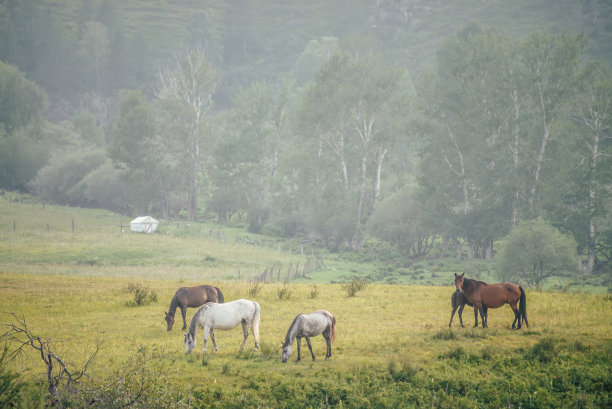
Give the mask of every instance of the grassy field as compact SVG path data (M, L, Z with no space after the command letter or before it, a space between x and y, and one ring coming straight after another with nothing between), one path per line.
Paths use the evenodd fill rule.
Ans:
M129 221L107 212L0 201L0 324L16 323L12 313L23 318L34 335L51 340L54 351L74 368L79 368L98 345L101 351L88 369L85 382L92 386L109 385L107 393L118 407L142 390L135 407L267 407L284 408L307 407L511 407L515 408L610 407L612 384L612 299L611 295L527 291L527 310L531 327L516 331L509 329L514 314L506 307L489 311L489 329L469 329L474 315L468 307L464 312L465 329L458 327L458 317L449 330L451 286L369 284L351 298L341 284L308 282L303 280L262 284L258 289L248 280L267 266L305 262L299 251L279 251L277 245L246 246L239 232L226 231L225 241L211 237L206 229L185 233L185 226L166 226L156 235L122 233L119 226ZM227 300L251 298L261 303L261 350L252 353L252 335L247 342L247 352L238 353L242 329L216 332L220 353L201 356L202 330L194 353L185 356L180 318L172 332L166 332L163 316L177 287L206 282L221 287ZM279 347L295 314L326 308L337 317L338 335L330 361L324 361L325 345L322 337L312 338L316 362L311 361L305 344L302 363L281 363ZM45 365L32 349L6 365L29 385L22 393L22 407L42 406L44 398ZM125 290L134 283L156 292L157 301L141 306L132 306L133 296ZM366 266L345 264L337 266L348 274ZM235 280L240 269L242 281ZM100 402L89 407L105 407Z

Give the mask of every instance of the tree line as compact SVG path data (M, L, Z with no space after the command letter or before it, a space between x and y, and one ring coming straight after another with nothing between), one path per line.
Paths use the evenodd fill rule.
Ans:
M105 125L94 98L71 120L49 123L42 118L48 107L47 92L12 65L0 62L0 163L2 188L28 190L58 203L109 208L132 214L151 211L165 218L196 220L207 213L227 222L242 217L252 233L266 228L285 236L317 237L330 250L363 248L365 237L376 237L389 243L407 258L454 254L469 257L492 258L494 247L525 221L541 219L574 238L578 256L589 272L609 260L612 229L609 213L611 157L610 127L612 72L607 63L589 59L587 37L584 33L540 31L518 39L496 29L471 24L449 36L437 51L435 69L424 69L416 76L387 60L367 35L325 45L328 52L311 80L301 83L288 74L273 81L257 81L239 89L226 109L215 109L222 73L210 48L186 44L158 68L148 93L137 89L120 91L116 110ZM101 83L102 73L93 66L87 69L92 81ZM91 64L104 56L90 55L84 58ZM92 54L101 50L98 45L83 48Z

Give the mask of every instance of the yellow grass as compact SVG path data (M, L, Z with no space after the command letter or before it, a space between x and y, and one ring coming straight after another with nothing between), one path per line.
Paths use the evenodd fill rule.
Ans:
M91 270L90 277L62 275L22 274L4 272L0 274L0 308L3 323L10 322L9 311L24 316L34 334L55 340L58 352L66 354L75 365L82 363L97 343L102 345L102 352L93 369L94 373L118 367L144 347L154 357L153 363L163 368L164 374L173 384L184 386L214 380L218 382L228 381L218 373L224 365L229 365L244 373L271 370L291 373L332 367L346 371L363 366L384 368L391 361L399 360L421 368L444 365L436 360L439 355L459 346L468 351L480 351L486 348L508 349L532 346L542 336L560 336L569 341L576 340L588 345L609 344L612 314L609 299L599 295L567 294L527 292L530 330L512 331L509 327L514 315L508 307L489 311L489 329L458 328L457 316L452 330L457 336L449 341L436 339L435 335L449 328L451 287L426 287L371 284L354 297L348 297L339 285L319 284L319 295L314 300L310 298L311 285L301 284L290 285L291 299L278 301L279 284L266 284L254 299L261 304L261 341L279 346L295 314L323 308L330 310L337 318L338 332L331 362L322 362L326 348L322 337L313 338L313 348L320 362L311 363L304 344L304 359L302 364L282 364L280 358L268 360L237 360L235 356L242 338L240 327L230 331L217 331L220 354L212 356L206 368L201 366L200 358L203 333L199 332L194 358L184 356L183 337L178 319L173 331L166 332L163 315L175 290L188 283L168 274L165 280L136 280L157 292L159 301L148 306L132 307L126 305L131 296L123 291L129 282L136 282L130 278L103 277L92 267L83 267ZM239 298L248 298L249 283L241 282L209 282L222 288L227 301ZM40 359L33 354L19 362L19 370L34 377L41 372ZM464 310L464 322L470 326L474 317L470 308ZM250 335L246 348L253 349L253 340ZM189 309L188 321L195 310ZM159 277L164 272L155 272L154 276Z
M610 384L612 301L610 295L527 291L527 308L530 327L515 332L509 328L514 316L509 306L489 310L489 329L472 329L473 313L469 307L464 310L465 329L460 328L457 315L449 331L451 287L371 284L350 298L340 284L317 284L318 296L311 298L313 284L289 282L290 299L278 300L283 283L265 284L255 296L248 296L253 284L247 282L271 265L282 266L282 279L289 264L304 263L305 256L261 247L245 246L237 235L223 242L204 233L179 231L170 225L153 235L123 233L118 226L130 220L108 212L11 202L0 197L0 325L13 323L12 313L24 318L33 334L52 340L54 351L69 362L73 369L80 368L98 344L101 352L87 372L94 383L113 378L139 356L145 355L147 368L157 383L171 386L181 399L192 391L195 401L220 392L219 408L257 395L262 397L252 405L292 407L306 397L310 405L327 405L326 396L366 408L374 395L378 406L394 406L410 397L413 406L483 407L488 396L503 396L489 405L566 406L596 406L610 399L601 389ZM203 333L199 330L195 352L185 357L180 316L171 332L165 330L164 312L178 287L208 283L222 288L226 301L247 297L261 304L261 350L255 353L237 354L242 339L241 328L217 332L220 354L213 354L211 347L204 362L201 355ZM303 342L303 362L295 364L297 349L287 364L281 363L279 347L295 315L328 308L337 318L337 337L331 361L324 361L325 343L321 336L311 339L317 361L313 363ZM25 380L43 380L45 367L33 350L10 364ZM156 291L159 300L146 306L129 306L132 296L123 290L132 282ZM537 346L549 339L560 351L551 362L538 363ZM397 368L413 368L411 381L396 380ZM356 395L343 395L352 381L360 389ZM327 274L337 276L338 270L317 272L318 280ZM368 265L347 265L347 272ZM246 350L253 350L253 339L250 334ZM316 391L330 387L321 398ZM281 396L267 396L279 389ZM377 381L378 389L366 390ZM195 309L188 310L188 323Z

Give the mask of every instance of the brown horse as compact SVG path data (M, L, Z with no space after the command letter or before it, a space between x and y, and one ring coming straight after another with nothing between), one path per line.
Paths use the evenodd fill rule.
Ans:
M460 324L463 329L464 326L462 320L462 312L465 306L465 305L472 306L473 305L462 292L457 290L458 291L453 292L451 299L452 311L450 320L449 327L451 327L454 315L457 309L459 308L458 315L460 320ZM478 327L478 309L474 308L475 323L474 327Z
M186 308L197 308L209 301L220 303L224 303L224 297L221 291L218 287L207 285L200 285L202 286L188 287L182 287L177 290L171 301L168 312L165 312L165 319L167 323L167 329L169 332L172 328L174 323L174 318L177 307L180 307L183 320L183 330L186 330Z
M483 328L488 327L488 308L498 308L508 303L516 315L511 327L515 329L515 324L518 320L518 329L521 329L521 320L523 319L528 328L526 309L526 298L524 290L519 286L515 284L506 282L497 284L489 284L479 281L464 278L464 274L458 275L455 272L455 283L456 289L461 291L480 312ZM517 309L517 303L519 304Z

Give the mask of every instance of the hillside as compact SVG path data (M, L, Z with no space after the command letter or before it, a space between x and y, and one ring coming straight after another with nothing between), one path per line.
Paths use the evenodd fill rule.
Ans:
M83 27L89 21L99 21L106 27L114 73L108 75L110 82L105 88L116 89L125 87L146 89L158 66L167 63L169 57L183 44L205 48L210 56L221 68L224 79L218 98L218 107L227 107L231 98L240 88L258 80L272 80L293 70L301 54L313 43L327 37L350 42L373 41L371 46L386 54L391 63L409 68L413 76L432 64L440 44L451 34L465 25L476 22L521 37L535 31L550 30L584 31L591 39L592 57L612 63L612 4L596 0L581 1L571 0L508 0L414 1L392 0L375 2L367 0L330 2L318 0L300 4L286 0L278 1L244 0L231 2L215 1L203 3L191 0L125 0L40 0L17 6L0 5L0 20L5 21L5 45L0 47L0 58L18 66L52 94L68 95L66 88L75 87L68 79L54 78L57 62L49 52L60 55L83 45ZM73 58L63 58L64 72L78 71ZM313 72L319 62L316 58L307 70ZM60 33L53 32L54 21L59 21ZM29 22L35 24L30 28L18 27ZM40 71L46 70L46 78Z
M356 279L377 283L452 286L453 273L465 272L467 276L490 282L497 282L494 262L479 259L433 258L415 262L398 258L389 247L371 239L362 251L329 252L316 242L301 243L299 239L286 239L269 233L259 234L247 233L244 224L225 224L212 222L174 222L162 221L158 231L152 235L129 232L130 217L100 209L88 209L45 204L36 198L5 192L0 198L0 271L15 273L39 273L64 275L121 277L163 279L171 270L173 275L188 281L210 280L249 281L260 279L268 282L315 283L341 283ZM598 274L569 273L546 280L545 289L567 292L607 293L612 284L610 275L605 272Z

